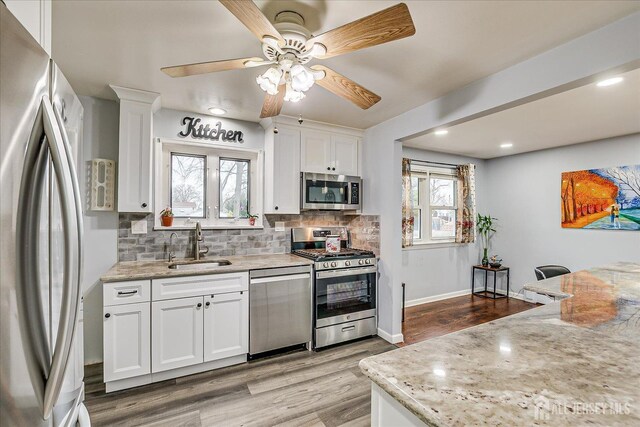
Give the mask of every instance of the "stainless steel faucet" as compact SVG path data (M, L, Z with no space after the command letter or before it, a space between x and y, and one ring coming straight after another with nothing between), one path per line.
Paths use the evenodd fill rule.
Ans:
M168 258L168 262L171 263L176 257L173 244L173 237L179 238L178 237L176 232L172 232L170 236L169 247Z
M200 243L205 241L203 236L200 222L196 222L195 232L194 249L194 256L195 260L200 260L202 256L208 253L209 249L207 246L204 250L200 250Z

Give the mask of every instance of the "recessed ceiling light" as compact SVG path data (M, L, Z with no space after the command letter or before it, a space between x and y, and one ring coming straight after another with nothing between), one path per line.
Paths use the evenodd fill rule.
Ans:
M442 136L442 135L446 135L448 134L448 130L444 129L439 130L435 131L435 135Z
M619 83L623 81L623 77L617 77L609 78L598 82L596 86L603 87L610 86Z
M506 149L507 148L511 148L513 145L513 143L509 143L511 142L507 143L504 143L500 145L500 148Z
M216 107L212 107L208 109L210 113L216 115L222 115L226 114L226 110Z

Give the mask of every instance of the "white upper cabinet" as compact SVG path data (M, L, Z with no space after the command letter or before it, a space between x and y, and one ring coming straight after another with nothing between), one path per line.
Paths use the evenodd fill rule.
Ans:
M51 55L52 13L52 5L51 0L3 0L8 9L37 41L49 55Z
M203 362L203 297L196 297L152 302L152 369L154 373L191 365Z
M309 172L326 174L333 173L332 168L334 164L332 157L332 142L330 133L313 130L302 130L301 158L301 170L304 172Z
M335 134L337 135L332 135L332 153L331 157L333 162L332 167L332 173L354 176L358 176L358 138L351 136Z
M312 130L302 130L301 157L301 170L304 172L347 175L358 176L358 138L353 136L339 134Z
M110 85L120 99L119 144L118 187L117 201L119 212L153 213L153 183L152 179L153 161L152 139L153 119L153 113L160 107L160 95L156 93Z
M267 130L265 136L265 214L300 214L300 130L281 126L276 135L271 128Z
M205 306L204 313L204 361L206 362L244 354L248 352L249 333L248 292L242 291L232 293L218 294L204 297Z

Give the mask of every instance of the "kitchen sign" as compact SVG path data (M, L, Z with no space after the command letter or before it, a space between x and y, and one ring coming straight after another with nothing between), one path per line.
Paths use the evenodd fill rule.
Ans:
M218 121L212 128L209 124L202 124L200 118L190 117L186 116L182 119L181 124L186 127L177 135L184 138L189 137L196 139L201 139L215 141L243 143L243 131L227 130L222 127L222 122Z

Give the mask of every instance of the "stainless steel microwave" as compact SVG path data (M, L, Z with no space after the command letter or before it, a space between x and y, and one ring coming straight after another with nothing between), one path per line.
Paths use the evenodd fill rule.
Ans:
M320 174L303 172L301 175L301 210L337 210L360 211L362 206L362 181L360 177L328 174Z

